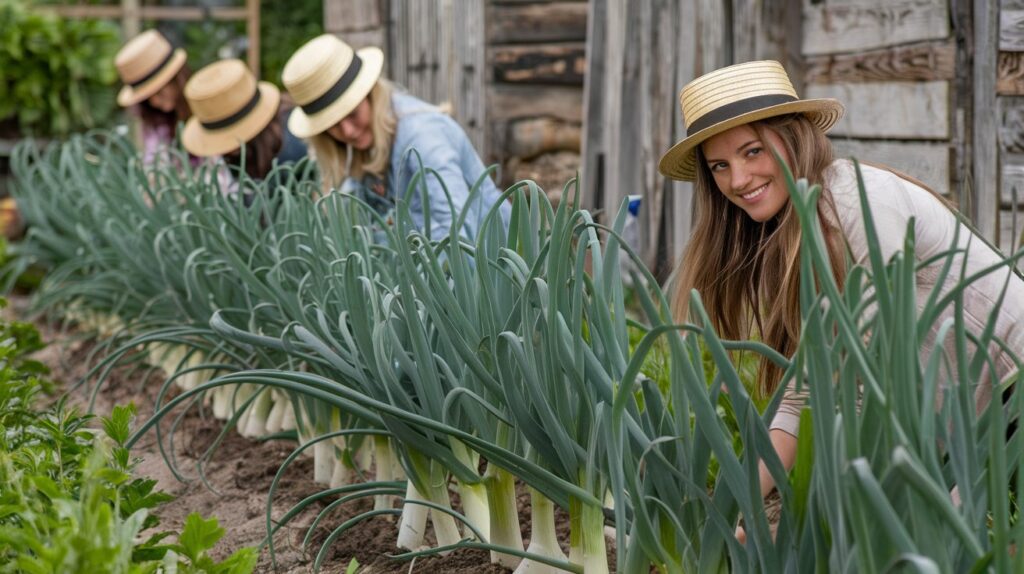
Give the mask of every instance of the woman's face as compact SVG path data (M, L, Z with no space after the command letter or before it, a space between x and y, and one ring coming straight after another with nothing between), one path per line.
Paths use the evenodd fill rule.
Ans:
M157 92L148 99L149 104L156 109L166 113L173 112L176 108L177 103L179 96L179 89L174 81L167 83Z
M369 150L373 144L373 134L371 126L372 120L372 110L369 98L365 98L352 112L335 125L328 129L327 133L336 140L341 143L347 144L358 150Z
M710 138L702 144L703 154L719 190L730 201L742 209L756 222L768 221L779 213L789 199L784 178L780 167L771 151L773 147L787 164L791 164L780 137L770 130L765 130L765 142L750 125L741 125Z

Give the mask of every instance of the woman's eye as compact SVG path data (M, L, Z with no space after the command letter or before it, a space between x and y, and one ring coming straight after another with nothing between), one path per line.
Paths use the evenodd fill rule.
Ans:
M759 147L755 147L748 150L748 156L752 156L759 155L763 150L763 148Z
M724 162L720 162L709 165L711 172L719 172L727 168L727 164Z

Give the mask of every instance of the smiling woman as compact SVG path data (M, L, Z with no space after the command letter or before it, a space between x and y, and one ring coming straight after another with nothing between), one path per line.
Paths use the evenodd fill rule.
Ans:
M1013 378L1016 368L1012 355L1024 348L1024 279L1011 271L1003 256L977 237L939 196L910 178L884 167L860 166L859 171L851 161L835 158L825 132L842 116L843 106L833 99L799 100L784 69L776 62L750 62L716 70L694 80L683 89L680 98L688 136L663 155L658 169L668 177L695 182L696 225L677 272L673 310L676 320L686 321L692 291L699 293L713 325L724 338L743 339L757 337L788 358L794 355L801 336L800 267L801 225L773 150L795 176L823 189L816 208L836 284L844 288L848 262L865 263L869 252L864 209L871 211L884 261L904 250L906 233L911 233L917 265L916 306L920 312L934 288L949 294L960 275L973 278L963 293L962 319L973 337L991 327L996 339L987 349L992 361L970 382L979 413L992 401L995 385ZM771 442L787 470L795 458L800 413L805 407L807 394L795 392L796 379L783 381L780 368L762 359L758 375L759 391L768 396L785 384L784 397L770 428ZM922 363L938 348L955 357L950 341L936 339L940 326L956 312L951 306L940 314L917 345ZM953 270L938 286L943 256L951 251ZM760 487L766 495L774 483L763 464ZM863 179L867 204L862 205L857 179ZM993 308L1000 308L993 325L987 323ZM804 385L830 384L811 380Z
M324 194L337 189L357 194L383 214L392 209L396 200L409 194L411 212L416 225L437 239L449 233L453 219L468 206L471 187L484 175L485 167L462 128L450 117L437 108L410 95L381 76L384 54L378 47L367 47L357 51L333 35L326 34L313 39L298 50L285 65L281 79L297 105L289 119L289 127L296 135L309 141L319 166ZM481 189L459 234L471 239L476 236L480 223L501 195L489 176L481 180ZM409 189L421 167L436 171L417 184L417 190ZM419 186L425 186L429 205L424 205ZM511 211L506 203L500 208L506 222Z

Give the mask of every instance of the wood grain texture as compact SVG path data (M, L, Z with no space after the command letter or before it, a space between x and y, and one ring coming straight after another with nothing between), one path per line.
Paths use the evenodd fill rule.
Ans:
M804 0L804 30L803 53L808 56L871 49L927 40L944 39L950 35L949 0L831 0L827 2L815 2Z
M940 193L947 194L951 188L950 171L950 148L948 144L924 142L912 142L857 140L842 138L831 138L836 157L845 158L855 158L860 160L884 164L919 179Z
M997 68L997 95L1024 95L1024 52L999 52Z
M379 0L328 0L323 3L324 17L323 24L325 32L337 33L342 34L348 32L360 32L382 27L381 8Z
M1012 9L1013 10L1003 9L999 15L999 48L1001 51L1024 52L1024 10Z
M586 41L588 4L579 2L559 2L557 3L513 5L495 5L490 8L490 13L486 23L488 41L493 44L534 43L565 41Z
M525 118L546 116L570 122L582 122L583 92L578 88L566 86L530 86L503 84L493 84L488 87L488 107L490 114L489 120L497 122Z
M956 46L952 41L942 40L848 54L836 54L810 57L806 59L805 81L810 84L817 83L847 83L856 82L953 80L955 75Z
M569 43L525 45L505 45L493 46L490 50L490 59L495 81L509 83L560 84L582 86L586 69L585 44L577 42Z
M972 140L973 182L969 215L973 220L979 232L988 239L996 241L998 232L999 177L998 168L998 131L996 123L997 97L996 91L998 48L998 39L996 32L999 20L999 6L989 0L974 0L974 30L975 46L973 62L973 121Z
M846 105L846 113L833 129L831 133L836 135L867 138L928 139L942 140L950 138L949 83L944 81L931 82L893 82L826 84L815 84L807 86L806 93L807 98L834 98Z

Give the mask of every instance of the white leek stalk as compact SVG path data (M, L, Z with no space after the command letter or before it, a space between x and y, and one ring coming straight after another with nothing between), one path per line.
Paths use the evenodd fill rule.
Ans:
M409 550L417 550L422 546L429 508L418 504L411 504L412 501L422 501L423 497L415 486L412 480L408 480L405 498L406 502L403 506L399 528L397 544L398 548Z
M470 525L478 531L483 538L480 542L488 542L490 538L490 511L486 483L482 480L475 483L468 483L459 481L458 485L463 513ZM455 439L450 439L451 449L454 455L466 466L473 469L477 468L479 464L479 454L467 448L465 444ZM466 535L471 536L472 529L467 529Z
M399 465L394 464L392 451L388 436L374 435L373 438L376 478L377 481L385 482L395 480L393 468ZM382 510L392 508L393 504L392 496L384 494L379 494L374 496L374 510Z
M267 420L273 405L271 395L270 388L263 388L255 400L250 406L248 410L246 424L241 435L252 438L263 436L267 428Z
M518 550L523 550L523 542L518 517L518 509L515 488L515 480L512 474L492 464L488 464L485 478L490 514L490 543ZM516 568L521 561L520 557L494 551L491 551L491 562L512 569Z
M587 574L605 574L609 573L604 531L604 515L601 507L583 503L574 497L570 497L570 551L569 558L570 562L580 565Z
M334 463L337 457L335 455L335 445L329 440L323 440L314 444L314 480L318 483L329 484L334 472Z
M528 553L564 561L568 560L558 542L555 528L554 505L552 501L535 489L530 488L531 508L531 532L530 543L527 549ZM524 559L513 574L561 574L563 570L546 564L528 559Z

